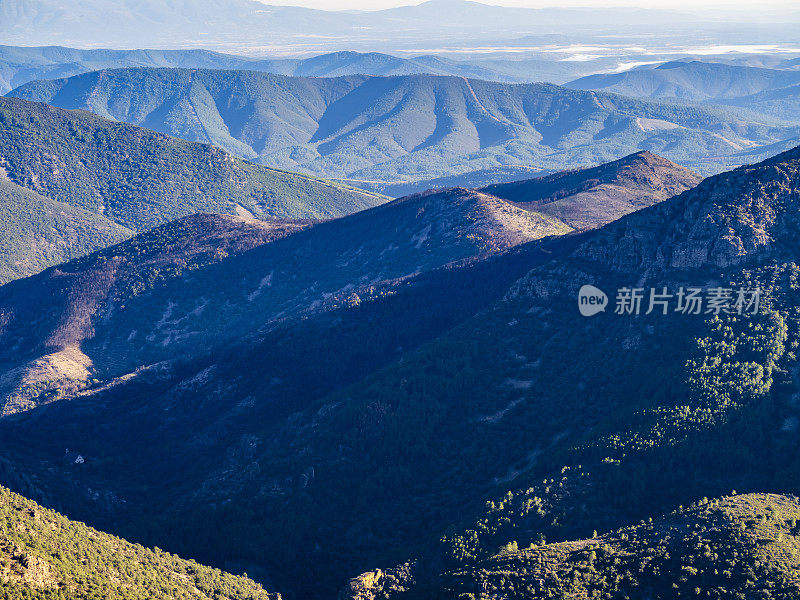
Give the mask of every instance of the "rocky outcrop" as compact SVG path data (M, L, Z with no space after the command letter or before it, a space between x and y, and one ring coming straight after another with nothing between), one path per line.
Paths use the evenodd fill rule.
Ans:
M387 570L376 569L362 574L352 579L346 587L339 593L338 600L374 600L391 597L404 592L412 588L416 582L414 574L416 564L412 562Z

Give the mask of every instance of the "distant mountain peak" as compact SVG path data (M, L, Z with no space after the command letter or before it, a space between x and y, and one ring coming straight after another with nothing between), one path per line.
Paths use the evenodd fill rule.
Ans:
M677 163L662 156L654 153L648 150L643 150L631 154L614 161L605 164L605 168L611 168L636 165L646 165L652 167L663 169L673 169L683 171L691 171Z
M795 257L798 251L796 232L800 225L800 146L758 164L746 166L708 178L695 188L659 205L636 213L606 227L601 234L587 242L581 253L614 270L644 273L666 269L695 269L705 267L724 268L749 261Z
M621 162L632 159L640 158L645 160L649 162L653 160L668 160L656 154L655 154L648 150L643 150L631 154L618 160ZM672 162L671 160L666 162Z
M696 173L654 153L644 150L595 167L559 172L551 175L512 183L489 186L482 191L510 200L518 205L556 217L577 229L597 227L615 220L624 215L667 199L697 185L701 179Z
M458 7L466 5L478 5L487 6L480 2L476 2L473 0L426 0L426 1L416 6L424 6L447 7Z

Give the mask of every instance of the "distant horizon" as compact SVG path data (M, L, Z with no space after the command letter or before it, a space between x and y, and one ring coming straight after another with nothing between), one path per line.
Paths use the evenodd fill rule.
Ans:
M470 0L482 4L515 8L616 8L685 10L702 11L711 10L718 11L722 10L732 13L775 11L799 11L797 0L763 0L757 3L749 0L584 0ZM372 11L423 4L431 0L257 0L265 4L270 5L293 6L332 11L345 11L349 10Z

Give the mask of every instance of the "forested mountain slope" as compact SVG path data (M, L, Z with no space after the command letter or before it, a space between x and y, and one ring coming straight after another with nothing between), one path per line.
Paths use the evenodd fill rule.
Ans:
M62 203L53 201L0 177L0 284L37 273L45 268L119 242L130 236L133 232L99 215Z
M251 214L261 218L304 218L340 216L382 203L384 198L328 182L247 163L211 146L187 142L145 129L111 121L83 111L70 111L12 98L0 98L0 165L6 178L51 199L102 215L115 223L139 231L195 212L215 212L233 214Z
M732 109L669 104L590 91L572 90L548 84L505 84L464 78L423 75L388 77L295 78L255 72L170 69L124 69L101 71L60 80L28 83L10 94L67 108L84 108L109 118L139 125L195 141L211 143L244 158L279 168L308 171L322 176L388 183L414 181L509 165L531 165L546 169L561 169L613 160L639 150L650 150L702 173L719 171L727 165L742 164L737 154L800 136L800 124Z
M279 600L279 595L266 592L263 587L244 577L238 577L181 558L159 549L149 549L92 529L0 487L0 593L4 599L89 598L144 600L166 599L205 600L212 598L223 600Z
M407 593L429 598L490 587L524 590L552 572L576 571L566 590L596 585L595 575L584 576L583 562L564 564L557 544L606 536L616 558L636 549L649 529L608 534L701 500L729 495L730 491L796 493L800 464L796 462L794 352L798 342L796 240L800 178L800 149L762 163L710 178L690 191L595 230L532 242L480 260L426 272L296 320L288 318L252 338L197 358L154 365L129 378L109 382L0 420L6 442L4 481L112 529L222 565L229 561L265 569L281 590L302 597L330 598L356 574L373 570L343 594ZM577 290L590 282L614 297L621 287L761 286L764 311L757 314L683 314L674 310L635 316L607 310L589 319L577 313ZM700 558L688 566L704 573L703 585L726 586L724 553L711 570ZM535 576L520 549L541 544L554 569ZM67 470L52 462L60 447L77 447L87 458L84 468ZM597 578L634 577L596 550ZM314 233L316 225L231 259L235 261ZM728 539L739 556L755 556L747 537ZM513 561L502 581L493 575L500 550ZM418 212L421 205L406 200L374 210L391 216L398 207ZM767 572L787 573L779 556L772 556ZM679 517L705 528L702 511ZM751 577L736 563L735 578ZM371 232L388 226L364 221ZM88 425L97 433L88 440L82 433ZM260 260L260 276L274 269ZM276 278L270 291L286 286Z
M498 554L480 564L480 574L457 572L442 580L437 588L411 591L407 598L445 598L460 594L487 595L508 598L533 598L591 597L609 600L644 593L651 598L666 599L702 596L717 599L740 597L744 593L777 599L794 599L800 592L800 582L795 575L800 538L797 523L800 516L797 497L771 494L748 494L711 500L705 499L668 515L592 538L558 543L535 543L523 549L514 541L502 548ZM391 595L391 586L404 587L394 571L355 579L343 597L367 598L385 586Z

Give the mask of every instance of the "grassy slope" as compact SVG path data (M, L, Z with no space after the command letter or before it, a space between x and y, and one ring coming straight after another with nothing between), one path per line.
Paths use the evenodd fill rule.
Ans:
M0 487L0 597L9 600L103 599L126 600L176 599L195 600L268 600L280 597L269 593L249 579L234 576L181 558L159 549L149 549L94 530Z
M11 98L1 98L0 103L0 124L4 134L0 140L0 163L9 179L53 199L100 214L117 223L135 230L142 230L195 212L213 212L235 214L243 208L258 217L328 217L339 216L381 203L383 198L303 176L265 168L237 159L214 147L183 141L137 127L112 122L85 112L69 111Z
M94 251L119 242L133 234L130 230L98 215L63 203L53 201L7 180L0 179L0 280L0 284L37 273L48 267Z
M541 84L514 85L453 77L414 76L390 77L295 78L252 72L167 69L126 69L91 73L63 80L31 83L14 91L14 95L70 108L83 108L123 121L142 125L188 139L211 142L237 155L281 168L301 169L326 176L391 182L427 179L510 165L533 165L548 169L561 169L611 160L644 148L706 173L736 162L735 155L742 150L796 137L799 126L733 109L669 104Z

